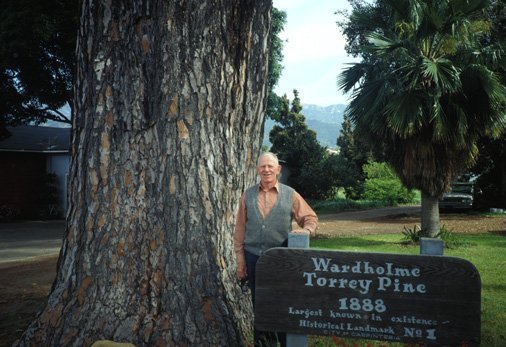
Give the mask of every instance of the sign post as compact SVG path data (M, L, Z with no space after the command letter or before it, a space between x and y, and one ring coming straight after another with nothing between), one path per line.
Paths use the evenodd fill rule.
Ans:
M309 249L309 235L307 234L290 233L288 239L288 248ZM293 334L287 333L286 339L287 347L307 347L308 341L307 335L297 334Z
M258 329L301 335L321 335L414 343L424 343L431 346L479 346L481 326L481 282L479 274L474 265L462 258L432 255L416 255L362 252L333 251L306 249L274 248L264 253L257 263L255 323Z
M421 238L420 245L420 254L435 255L443 255L444 246L444 242L442 239L436 238Z

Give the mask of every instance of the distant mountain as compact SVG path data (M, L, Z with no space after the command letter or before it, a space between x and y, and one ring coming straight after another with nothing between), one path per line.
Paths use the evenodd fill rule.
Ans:
M308 119L318 120L325 123L335 123L341 125L343 121L343 115L346 105L340 104L332 105L325 107L314 105L307 104L303 104L301 113Z
M300 113L306 117L306 123L310 129L316 131L318 142L323 146L333 149L337 148L336 142L340 132L343 119L343 113L346 105L340 104L332 105L325 107L308 104L302 104L303 109ZM267 118L265 125L263 145L269 147L272 145L269 141L269 133L275 123L275 122Z
M330 149L337 149L337 143L336 145L337 138L341 129L341 124L321 122L322 121L311 119L306 119L306 123L310 129L316 131L317 135L317 139L320 144L321 145Z

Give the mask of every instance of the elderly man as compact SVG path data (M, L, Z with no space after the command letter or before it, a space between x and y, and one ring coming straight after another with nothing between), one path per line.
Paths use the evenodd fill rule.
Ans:
M277 158L273 153L263 152L258 159L256 170L260 178L260 183L248 189L242 195L236 220L234 239L234 250L236 254L238 267L237 272L238 277L242 279L248 277L254 305L255 305L255 270L257 261L263 252L274 247L287 246L288 233L307 233L313 236L316 229L318 218L312 209L294 189L278 182L277 175L282 171ZM255 328L254 335L255 346L260 345L260 334ZM282 346L286 345L286 335L279 332L278 336ZM294 218L301 229L291 230L292 221ZM265 334L267 340L272 340L272 334ZM271 343L273 341L264 341L263 345Z

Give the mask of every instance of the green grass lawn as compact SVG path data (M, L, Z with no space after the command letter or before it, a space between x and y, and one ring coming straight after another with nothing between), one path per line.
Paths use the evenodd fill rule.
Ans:
M464 258L473 263L480 273L482 286L481 329L481 346L488 347L506 347L506 237L492 234L471 235L459 236L468 245L454 249L444 249L444 255L453 256ZM400 235L381 235L377 236L369 236L311 240L311 249L326 249L350 251L419 254L419 246L402 244ZM397 343L392 343L384 341L377 341L346 339L340 339L336 341L329 337L311 336L309 340L309 346L317 347L332 346L369 347L392 346L400 347L411 346L411 344Z

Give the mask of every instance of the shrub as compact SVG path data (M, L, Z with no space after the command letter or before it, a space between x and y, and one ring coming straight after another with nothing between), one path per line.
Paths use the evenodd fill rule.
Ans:
M20 210L11 205L1 205L0 208L0 221L4 222L7 221L11 221L15 219L20 213Z
M39 202L41 207L40 212L40 217L44 220L57 218L59 213L58 206L57 186L56 185L57 179L57 175L54 173L47 173L40 178Z
M404 241L407 243L419 243L422 237L427 237L427 230L422 230L418 225L414 225L413 229L410 229L404 226L404 231L402 232L404 236Z
M455 234L453 233L453 229L451 230L446 229L445 225L441 225L439 233L434 236L434 238L439 238L443 240L445 248L452 249L463 246L467 246L469 243L461 239ZM418 244L422 237L428 237L426 230L422 230L417 224L411 229L404 227L403 233L404 237L403 241L406 243L413 243Z
M446 225L441 225L439 233L434 237L438 237L441 238L444 242L444 247L450 249L454 249L463 246L469 246L468 242L463 240L455 234L453 233L453 229L451 230L447 230L445 226Z
M354 200L348 199L336 198L336 199L321 201L323 200L307 200L308 203L316 213L329 213L341 211L357 210L361 210L375 208L385 207L384 203L377 201Z
M391 205L413 202L416 196L416 192L408 189L404 187L399 179L387 163L370 162L364 166L363 169L366 174L366 178L362 198L366 200L375 200L384 201Z

